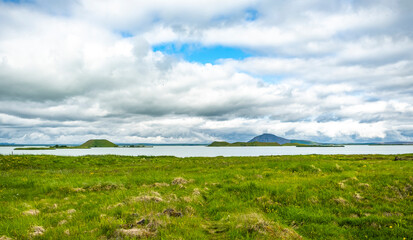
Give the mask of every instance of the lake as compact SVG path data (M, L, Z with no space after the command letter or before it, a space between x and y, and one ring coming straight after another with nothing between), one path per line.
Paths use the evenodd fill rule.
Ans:
M253 156L276 155L299 155L320 154L324 155L335 154L394 154L413 153L413 145L386 145L382 146L354 145L347 145L344 147L300 147L290 146L268 147L217 147L195 146L155 146L152 148L102 148L80 149L67 149L45 150L14 150L15 147L0 147L0 154L4 155L17 154L40 154L51 155L70 156L93 155L100 155L111 154L116 155L139 156L143 155L152 156L159 156L194 157L234 156Z

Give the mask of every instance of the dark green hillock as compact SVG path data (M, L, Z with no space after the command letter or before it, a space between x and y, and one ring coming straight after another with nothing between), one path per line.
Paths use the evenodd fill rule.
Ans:
M79 147L83 148L100 147L118 147L117 145L105 139L91 139L79 146Z
M230 143L223 141L215 141L213 142L209 145L207 145L213 147L224 146L229 146L230 144Z

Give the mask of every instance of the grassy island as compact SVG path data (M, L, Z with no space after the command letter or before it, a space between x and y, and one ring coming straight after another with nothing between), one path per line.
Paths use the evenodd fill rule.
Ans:
M228 147L251 146L281 146L279 143L275 142L240 142L230 143L223 141L216 141L207 146L212 147Z
M16 147L18 148L14 148L14 150L54 150L57 148L55 147Z
M79 146L79 147L84 148L101 147L117 147L119 146L105 139L91 139Z
M56 145L48 147L18 147L13 149L16 150L46 150L65 149L88 149L94 147L94 148L99 147L117 147L119 146L107 140L103 139L92 139L78 146L57 145Z
M40 155L0 156L0 238L9 239L133 239L138 238L161 239L401 239L413 236L413 155L321 155L289 156L184 158L168 157L89 156L71 157Z

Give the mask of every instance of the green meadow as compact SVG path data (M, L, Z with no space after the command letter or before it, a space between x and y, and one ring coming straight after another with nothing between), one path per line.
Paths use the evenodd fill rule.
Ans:
M187 158L165 157L134 157L109 155L72 157L37 155L0 156L0 239L133 239L138 238L161 239L410 239L413 235L413 155L324 155L245 157L197 157Z

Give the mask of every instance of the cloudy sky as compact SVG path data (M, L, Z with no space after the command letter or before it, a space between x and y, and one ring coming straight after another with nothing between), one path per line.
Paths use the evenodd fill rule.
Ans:
M206 143L214 140L245 141L260 133L272 133L283 137L328 142L413 141L413 0L330 0L277 1L273 0L80 0L73 1L53 0L0 1L0 142L29 143L79 143L92 138L106 138L114 142L181 143Z

